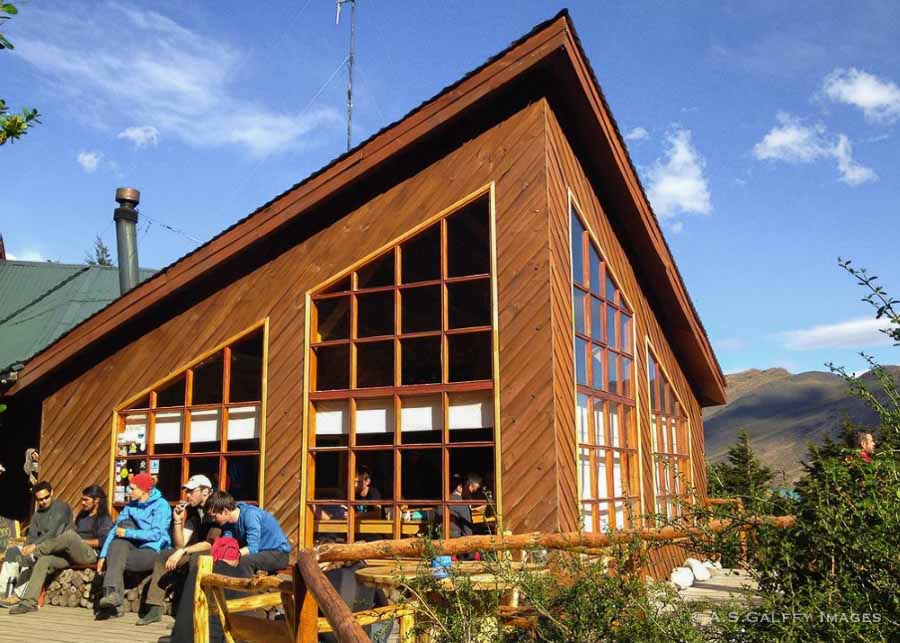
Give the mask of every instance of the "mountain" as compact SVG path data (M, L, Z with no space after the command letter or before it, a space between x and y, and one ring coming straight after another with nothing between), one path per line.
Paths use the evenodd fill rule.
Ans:
M872 425L877 424L877 416L861 401L849 395L847 384L836 374L815 371L793 374L779 368L762 370L751 369L726 376L729 403L704 410L704 425L707 457L714 462L722 459L742 429L747 428L753 450L765 464L777 472L784 472L789 483L795 481L803 472L800 461L806 457L809 442L820 444L826 436L837 438L841 427L846 420L859 424ZM888 366L888 370L900 381L900 367ZM874 376L868 372L862 378L865 382L874 383Z

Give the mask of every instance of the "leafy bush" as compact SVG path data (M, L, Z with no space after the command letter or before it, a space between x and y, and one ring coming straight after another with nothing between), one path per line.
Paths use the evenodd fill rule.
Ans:
M674 589L666 583L653 583L642 577L641 570L646 562L647 548L637 540L607 548L601 556L567 552L527 552L526 557L539 565L518 565L503 557L491 557L483 563L484 571L498 579L498 590L490 592L476 586L480 579L459 571L456 566L450 567L447 579L437 580L425 563L418 575L404 587L408 597L417 604L417 633L429 633L433 640L444 643L492 641L512 642L527 641L577 641L582 642L619 641L703 641L702 633L694 624L691 611L678 599ZM521 608L512 613L501 608L504 595L513 589L518 592ZM513 627L509 618L518 619Z

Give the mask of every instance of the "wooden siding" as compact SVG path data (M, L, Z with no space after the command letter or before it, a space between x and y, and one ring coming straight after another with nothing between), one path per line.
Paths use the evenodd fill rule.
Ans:
M254 267L234 277L225 277L164 315L144 333L94 363L88 363L44 399L42 441L45 474L64 500L74 504L86 484L107 482L110 470L110 423L113 407L217 344L268 316L269 322L267 418L264 497L266 507L277 516L294 544L299 541L303 399L305 294L308 290L397 238L418 223L494 180L496 205L501 478L504 525L516 532L577 529L579 522L575 444L575 416L568 208L570 190L634 311L636 344L633 376L636 388L644 512L652 510L653 495L647 380L647 339L690 417L694 478L701 493L705 493L702 424L698 403L589 180L547 101L543 98L448 151L443 156L347 209L332 213L332 224L307 232L299 226L277 246L263 246L270 255L254 257ZM654 557L653 575L664 575L681 553L678 547L668 547Z
M594 190L552 110L548 107L546 111L548 184L551 251L551 292L553 319L554 398L561 527L565 529L577 528L578 518L575 446L573 333L568 197L570 190L589 229L595 236L618 284L634 309L636 335L635 358L632 375L636 392L638 425L641 453L643 512L653 512L654 499L649 412L649 396L647 372L647 337L654 348L656 355L682 402L690 421L693 473L698 490L705 495L705 471L702 423L700 406L642 289L629 259L626 255ZM665 575L680 553L678 547L666 547L653 557L653 572L655 576Z
M335 222L307 237L281 239L282 251L253 259L258 267L238 277L225 277L192 300L168 301L172 314L158 313L160 322L94 364L81 357L80 372L63 381L44 399L41 443L45 477L52 481L62 499L74 505L86 484L107 484L110 468L110 423L114 406L262 318L269 317L267 420L264 499L266 508L278 517L292 541L297 544L300 505L303 353L305 291L404 233L417 223L493 180L496 184L500 366L500 406L503 503L509 526L516 530L557 528L556 458L552 431L554 413L551 358L545 347L550 344L549 269L544 146L544 101L525 108L446 154L428 167L389 187L350 211L333 213Z

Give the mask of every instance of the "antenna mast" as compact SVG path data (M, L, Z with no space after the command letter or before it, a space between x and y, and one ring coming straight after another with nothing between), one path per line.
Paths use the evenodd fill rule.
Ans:
M347 59L348 67L347 111L347 151L351 150L352 140L352 111L353 71L355 55L355 4L356 0L336 0L337 11L336 20L336 24L339 24L341 9L343 4L349 3L351 12L350 23L351 21L349 53Z

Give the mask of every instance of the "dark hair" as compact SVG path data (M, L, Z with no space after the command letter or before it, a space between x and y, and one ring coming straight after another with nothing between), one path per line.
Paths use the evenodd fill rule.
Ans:
M212 515L220 514L226 511L233 511L236 507L236 503L234 497L226 491L222 490L216 490L208 497L206 504L206 512Z
M34 495L43 490L49 492L47 493L52 493L53 489L51 483L47 481L40 481L35 484L32 490L33 494Z
M97 516L102 517L108 515L107 496L103 488L98 485L90 485L83 490L82 495L87 496L99 501Z

